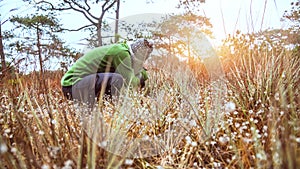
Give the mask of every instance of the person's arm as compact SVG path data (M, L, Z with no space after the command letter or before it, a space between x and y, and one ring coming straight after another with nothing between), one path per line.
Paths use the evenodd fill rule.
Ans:
M134 87L136 87L140 85L140 79L134 75L134 72L132 68L131 58L129 52L124 50L119 52L116 57L114 57L113 63L116 68L116 72L122 75L125 79L127 83Z

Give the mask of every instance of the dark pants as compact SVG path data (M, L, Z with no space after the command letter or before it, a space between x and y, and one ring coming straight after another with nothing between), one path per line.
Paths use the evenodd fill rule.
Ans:
M119 96L121 88L123 87L124 81L123 76L117 73L98 73L96 77L95 89L95 93L98 99L101 96L106 95L110 97L113 96Z
M85 103L92 104L94 103L95 99L96 98L106 96L110 97L114 96L118 96L121 89L124 83L124 79L123 78L120 74L114 73L98 73L96 74L88 75L78 82L72 86L64 87L63 85L62 90L64 94L67 99L72 99L80 101Z

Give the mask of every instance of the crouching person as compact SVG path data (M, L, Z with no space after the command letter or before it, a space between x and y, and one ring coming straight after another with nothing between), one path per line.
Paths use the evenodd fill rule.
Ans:
M61 79L62 90L65 96L69 99L76 100L90 105L94 104L96 98L104 96L112 97L113 96L118 96L120 91L123 86L129 86L134 88L139 87L144 87L145 82L148 78L147 72L143 67L144 62L148 59L153 49L153 43L143 38L135 40L132 44L127 44L126 42L103 46L92 49L76 61L69 69Z

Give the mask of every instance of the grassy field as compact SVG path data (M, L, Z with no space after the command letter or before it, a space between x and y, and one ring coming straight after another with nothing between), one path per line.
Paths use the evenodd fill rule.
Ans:
M167 135L168 139L175 140L162 152L150 157L134 158L109 152L88 136L83 128L81 120L73 103L64 98L60 89L60 78L64 72L46 72L44 80L37 74L23 75L1 82L0 97L0 168L91 168L236 168L288 168L293 169L300 165L300 57L291 52L282 50L278 52L262 52L258 54L247 52L235 57L229 57L223 56L221 60L225 71L226 79L221 79L221 94L207 77L202 65L190 72L188 66L169 61L160 66L149 65L150 78L145 91L124 95L122 100L114 104L104 101L99 104L105 123L114 124L119 120L127 121L126 125L130 127L126 136L130 138L146 135L150 138L170 130L170 126L180 126L185 132L177 133L176 128L173 134ZM129 112L133 118L118 118L121 112ZM140 114L148 115L137 120L132 119ZM158 113L158 118L151 118L150 113ZM149 124L149 118L154 122Z

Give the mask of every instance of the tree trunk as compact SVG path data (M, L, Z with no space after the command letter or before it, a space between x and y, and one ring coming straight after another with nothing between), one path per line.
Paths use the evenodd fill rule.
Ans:
M105 13L112 7L113 7L113 6L117 0L115 0L110 4L107 3L110 1L106 1L102 6L102 12L99 18L98 17L97 30L98 46L102 46L103 45L102 34L102 26L103 26L102 24ZM107 7L105 6L108 5Z
M4 74L7 68L6 65L5 56L4 52L4 48L2 39L2 35L1 22L0 24L0 51L1 61L2 71L1 69L2 73L3 74Z
M38 25L37 28L37 44L38 54L39 60L40 70L40 74L43 79L43 63L41 51L40 36L40 31Z
M119 16L120 4L120 0L117 0L116 16L115 29L115 43L119 41L118 29L119 27L118 28L119 22Z
M102 46L102 31L101 33L102 29L101 31L102 27L102 19L99 19L99 21L97 25L97 36L98 46Z
M98 20L97 27L97 36L98 46L102 46L102 42L103 44L102 39L102 23L104 16L104 12L103 12L102 12ZM103 11L103 9L101 10Z

